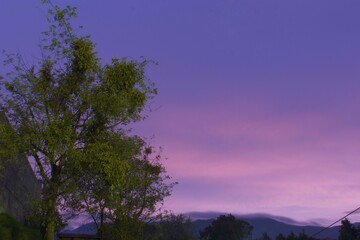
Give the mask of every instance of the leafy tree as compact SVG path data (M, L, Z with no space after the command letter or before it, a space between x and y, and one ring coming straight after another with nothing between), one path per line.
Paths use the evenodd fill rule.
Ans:
M298 240L311 240L314 239L308 236L304 233L300 233L297 237Z
M297 235L292 232L293 233L291 233L287 236L286 237L282 234L280 234L274 239L279 240L316 240L313 238L308 236L304 233L299 233L301 234Z
M14 240L24 240L28 239L35 240L40 240L41 238L37 228L30 226L20 224L20 223L6 214L4 213L0 213L0 239L5 240L9 239Z
M152 221L160 211L164 198L170 195L172 187L176 183L167 183L168 177L165 172L164 168L159 161L160 154L153 156L152 148L147 146L143 140L137 137L122 137L116 141L112 140L108 142L115 144L114 149L128 149L125 153L121 150L118 154L122 156L126 170L120 182L115 169L106 170L99 168L98 164L92 164L92 161L99 161L95 158L89 158L82 170L77 172L79 176L79 189L71 194L71 199L72 205L76 207L78 211L82 209L91 214L98 228L99 235L102 236L103 228L105 222L113 224L107 224L107 230L109 234L118 239L135 239L141 236L146 222Z
M341 221L341 224L339 234L339 240L355 240L359 239L358 236L358 232L357 230L351 223L348 219L345 219Z
M134 152L139 152L139 149L118 148L128 133L124 128L129 124L143 119L143 110L147 103L157 92L152 83L145 77L145 68L150 62L144 59L140 61L113 58L111 63L102 65L96 54L94 44L88 37L78 36L69 22L76 14L76 9L69 6L63 9L55 6L49 9L49 30L45 32L41 50L41 58L31 66L26 65L20 55L7 54L6 64L14 68L1 81L1 90L4 94L0 96L1 108L8 120L9 124L0 124L0 146L7 146L0 151L1 156L12 156L19 152L25 153L36 165L37 173L43 184L41 211L46 238L53 240L60 204L66 203L69 195L77 189L74 183L73 172L89 169L90 166L103 172L95 177L94 181L100 180L96 177L105 175L108 182L99 189L105 193L114 193L118 197L130 171L137 169L126 161ZM161 167L139 161L139 168L149 168L149 171L163 171ZM119 207L123 198L114 203L112 199L114 213L125 210Z
M297 237L292 231L287 237L286 239L289 240L297 240Z
M267 233L263 233L262 237L261 238L257 238L257 240L271 240L271 238Z
M183 215L177 215L170 213L172 214L165 215L161 220L158 225L158 229L157 238L153 238L159 240L165 240L169 239L176 240L195 240L196 238L193 233L193 228L191 220Z
M286 237L282 234L280 232L280 235L279 233L275 239L276 240L286 240Z
M229 214L230 215L221 215L211 223L211 225L207 227L202 231L200 233L200 239L207 240L240 240L245 239L251 236L252 231L253 227L248 223L244 221L236 219L233 215Z

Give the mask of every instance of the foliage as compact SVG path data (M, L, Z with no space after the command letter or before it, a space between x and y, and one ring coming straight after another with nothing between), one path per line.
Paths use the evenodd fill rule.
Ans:
M351 222L347 219L345 219L341 221L341 224L339 234L339 240L355 240L360 239L360 237L359 230L351 224Z
M126 219L122 219L122 221L121 221L117 219L111 223L110 224L106 224L104 225L103 232L106 237L105 239L112 240L137 240L142 238L143 234L143 230L145 226L145 222L135 221L130 218Z
M107 225L107 232L112 231L111 235L116 236L120 239L128 239L126 238L136 239L136 235L140 236L146 223L153 220L160 211L164 198L170 195L172 187L176 183L166 183L169 178L166 174L165 169L160 162L160 154L153 156L153 152L151 147L147 146L143 140L137 137L123 137L116 139L107 139L115 149L120 150L118 154L122 156L123 162L121 167L126 169L123 175L118 176L119 170L119 166L113 166L107 170L91 162L98 161L95 157L91 158L87 158L86 165L82 167L82 171L77 171L78 178L78 189L70 196L72 200L78 211L82 209L90 213L96 223L99 234L102 236L104 223L112 223ZM126 153L122 149L127 149ZM119 233L121 236L114 234Z
M191 220L183 215L176 215L171 213L163 216L162 217L160 222L156 224L153 224L154 228L152 234L148 234L148 237L143 239L150 240L165 240L169 239L176 240L192 240L196 239L193 232L193 226Z
M95 51L95 44L87 37L77 35L70 24L70 19L76 15L76 9L71 7L61 9L55 5L49 9L49 30L45 32L41 50L42 57L34 64L30 66L26 65L20 55L7 54L6 64L14 68L1 81L1 90L4 94L0 96L1 109L6 115L10 125L0 123L0 145L8 147L0 151L0 156L12 156L18 152L24 153L36 164L37 174L43 185L41 209L42 222L48 239L53 239L57 224L56 220L60 210L59 205L66 205L68 197L77 189L73 173L91 168L102 171L99 176L106 176L107 183L99 189L110 194L113 212L120 221L121 211L125 211L123 199L117 197L124 193L123 188L129 176L129 171L135 171L140 168L139 174L147 173L142 169L148 169L156 177L148 181L158 181L160 175L164 170L159 165L147 164L143 161L127 162L134 153L137 157L140 150L120 146L129 133L123 129L130 123L142 120L144 117L142 113L147 103L157 92L152 83L145 77L145 68L150 62L144 59L140 62L132 60L113 58L111 63L102 65ZM147 198L151 202L148 207L157 202ZM144 180L134 176L134 180Z
M316 240L313 238L308 236L304 233L300 233L299 235L293 234L295 233L291 233L287 236L282 235L284 234L280 234L274 239L277 240Z
M255 239L257 240L271 240L271 238L267 233L263 233L262 237L260 238Z
M0 213L0 239L19 240L33 240L42 239L38 230L34 228L22 225L7 215L3 213Z
M286 240L286 237L282 234L281 233L274 239L277 240Z
M236 219L233 215L229 214L230 215L222 215L213 221L210 226L206 227L204 230L200 232L200 239L209 240L239 240L246 239L251 236L252 231L253 227L248 223L244 221Z
M0 111L0 134L1 132L0 141L0 173L4 170L4 166L8 164L10 162L17 162L18 160L18 154L19 142L14 139L13 138L14 131L9 127L8 122L4 113Z

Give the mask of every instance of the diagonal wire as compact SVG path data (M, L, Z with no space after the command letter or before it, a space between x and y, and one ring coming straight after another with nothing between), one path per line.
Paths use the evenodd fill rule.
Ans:
M325 227L319 231L309 237L313 237L319 234L335 225L337 223L344 219L350 215L351 215L358 211L359 209L360 211L360 207L359 207L354 210L350 212L346 215L336 221L329 225L330 226Z

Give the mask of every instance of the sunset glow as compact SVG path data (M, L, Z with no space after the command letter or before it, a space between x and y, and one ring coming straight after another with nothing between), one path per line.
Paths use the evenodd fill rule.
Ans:
M275 1L195 0L172 1L160 0L58 1L54 3L71 4L78 7L78 16L76 23L84 26L83 32L90 34L97 45L98 55L106 62L115 56L139 59L142 55L159 63L148 68L148 75L158 88L159 93L149 108L146 120L132 126L134 133L150 138L152 144L163 148L164 164L170 176L179 183L165 203L165 207L177 213L200 212L212 211L239 214L263 213L288 217L300 221L316 221L322 224L328 224L360 206L360 33L360 1L307 0L297 1L279 0ZM44 10L39 0L13 0L0 3L0 48L25 54L29 63L40 56L37 46L41 38L41 32L46 29ZM360 217L356 214L349 219L359 221Z

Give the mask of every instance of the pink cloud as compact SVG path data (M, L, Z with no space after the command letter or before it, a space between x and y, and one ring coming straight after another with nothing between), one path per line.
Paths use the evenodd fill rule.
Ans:
M215 106L199 107L195 104L186 108L179 107L159 110L157 118L149 118L145 128L155 134L155 144L164 147L164 155L168 158L164 163L170 175L181 184L174 189L173 195L166 203L169 208L178 212L201 211L217 211L239 213L267 212L272 214L285 215L300 220L323 217L332 218L353 207L355 199L359 199L360 179L358 174L360 150L360 129L355 127L352 122L341 114L306 112L287 114L280 116L270 113L275 106L255 103L241 106L232 105L225 109Z

